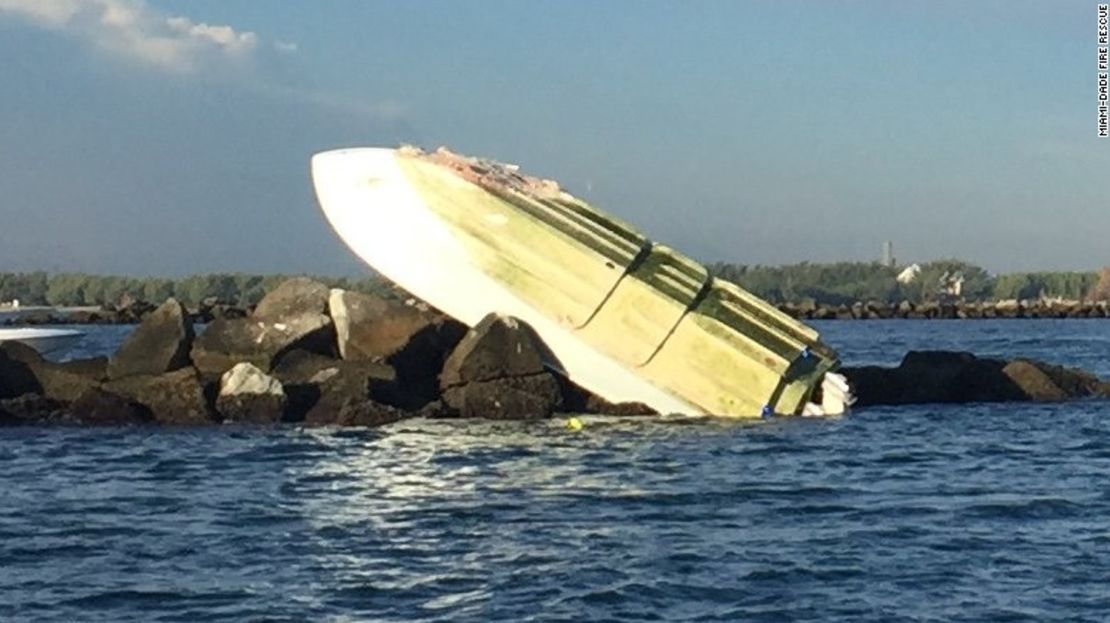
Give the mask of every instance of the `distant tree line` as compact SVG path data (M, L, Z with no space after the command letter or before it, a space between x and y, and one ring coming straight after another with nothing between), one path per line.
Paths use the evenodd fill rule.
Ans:
M810 298L818 304L848 304L860 301L882 301L894 303L905 300L916 303L938 299L942 275L960 273L963 277L962 298L969 301L1050 298L1103 300L1110 298L1110 267L1100 272L1048 272L1016 273L993 276L981 267L956 259L947 259L921 264L921 272L909 283L898 283L899 270L876 263L846 262L824 264L806 263L782 266L744 265L717 263L709 267L713 274L736 283L771 302L796 302ZM191 307L206 299L216 299L223 303L244 306L256 304L265 294L291 275L212 274L194 275L179 279L144 278L67 273L28 272L24 273L0 273L0 302L18 299L25 305L56 305L60 306L115 305L126 297L157 302L172 296ZM357 291L386 294L395 292L389 282L377 276L356 279L315 276L318 280L331 286Z
M179 279L108 276L73 273L48 274L44 272L0 273L0 302L18 299L22 305L88 306L99 305L116 305L126 297L154 302L160 302L172 296L189 306L195 306L205 299L213 298L223 303L244 306L254 305L269 291L291 275L211 274L194 275ZM391 291L390 283L378 277L356 279L312 276L317 280L334 287L365 292L386 293Z
M945 259L921 264L920 271L910 283L899 283L897 278L902 269L888 267L876 262L845 262L826 264L805 263L782 266L754 266L719 263L710 266L710 270L719 277L732 281L761 297L774 302L795 302L810 298L818 303L837 305L865 301L898 302L906 300L916 303L938 299L940 295L942 276L959 273L963 278L961 298L971 301L1018 299L1057 298L1072 300L1110 298L1110 268L1102 272L1106 287L1099 289L1100 274L1093 272L1047 272L1015 273L993 276L981 267L958 259Z

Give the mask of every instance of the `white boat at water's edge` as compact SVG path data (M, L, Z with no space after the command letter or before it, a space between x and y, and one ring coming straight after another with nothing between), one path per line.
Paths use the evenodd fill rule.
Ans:
M68 329L55 329L21 327L17 328L0 328L0 342L13 341L22 343L34 349L44 356L51 357L64 355L78 343L84 336L84 332Z
M842 413L851 400L848 389L833 372L839 364L835 352L821 341L817 333L733 284L714 278L704 266L668 247L650 240L630 225L561 190L556 183L519 174L515 166L467 158L443 151L428 155L408 149L356 148L319 153L312 158L312 176L319 203L336 234L367 264L408 291L471 327L492 311L513 316L531 325L555 356L549 365L576 383L611 402L641 402L662 413L709 414L752 418L771 413L816 415Z

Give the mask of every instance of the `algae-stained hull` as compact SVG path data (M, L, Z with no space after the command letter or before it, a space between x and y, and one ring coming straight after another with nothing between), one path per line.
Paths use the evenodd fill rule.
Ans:
M822 409L811 403L826 374L837 366L836 356L813 331L736 286L711 277L702 265L663 245L652 242L634 228L559 189L553 182L522 176L511 166L439 152L431 154L405 149L363 148L323 152L312 159L312 174L319 202L334 229L351 249L370 266L419 297L470 326L492 311L515 316L531 324L552 351L557 366L572 380L610 401L641 401L661 412L756 417L769 413L836 412L844 407L827 396Z

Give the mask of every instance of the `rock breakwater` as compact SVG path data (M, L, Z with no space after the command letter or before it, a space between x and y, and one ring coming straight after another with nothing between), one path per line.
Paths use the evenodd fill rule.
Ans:
M88 425L155 424L189 426L229 423L375 426L414 416L507 419L541 419L563 412L645 416L654 412L639 403L612 404L584 390L545 366L549 351L531 327L513 318L491 314L471 329L415 300L402 301L334 289L300 277L282 283L251 312L220 314L195 334L192 313L173 298L144 312L142 321L111 357L55 363L16 341L0 343L0 425ZM1053 401L1110 396L1110 384L1084 372L1034 361L981 359L965 352L910 352L897 368L861 367L843 369L862 406L991 401Z
M950 319L1027 319L1110 318L1110 302L1099 301L1004 300L987 302L935 302L915 303L908 301L893 303L875 301L836 305L820 304L810 301L784 303L777 305L780 310L798 320L858 320L891 319L939 320Z
M284 282L248 314L220 314L195 336L191 314L173 298L145 312L142 321L111 357L57 363L43 359L35 350L16 342L0 342L0 425L83 424L87 425L150 424L181 425L302 423L306 425L379 425L413 416L539 419L569 408L577 412L653 413L640 404L611 405L545 368L545 347L527 324L492 314L472 329L416 301L403 302L340 290L300 277Z
M887 319L932 320L975 319L1067 319L1110 318L1110 301L1024 300L936 302L917 303L906 300L898 303L871 301L834 305L805 300L775 304L778 309L798 320L864 320ZM40 310L10 317L0 321L2 325L29 325L86 324L90 325L137 324L158 307L146 301L129 299L119 305L72 311L58 311ZM253 308L222 302L213 297L185 311L194 323L205 324L218 320L242 319L252 315ZM347 297L367 297L371 300L383 301L380 297L342 290Z

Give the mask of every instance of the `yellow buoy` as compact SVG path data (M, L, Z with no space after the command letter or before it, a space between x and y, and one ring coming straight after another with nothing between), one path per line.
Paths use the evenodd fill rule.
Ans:
M579 418L575 417L571 417L566 420L565 425L567 430L576 432L580 431L584 428L584 424Z

